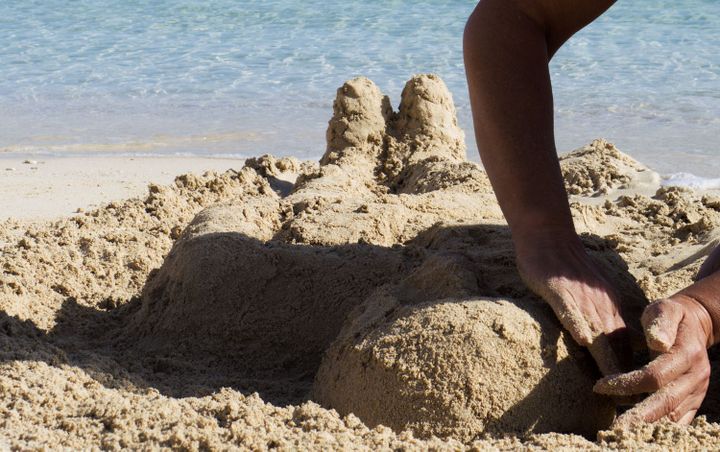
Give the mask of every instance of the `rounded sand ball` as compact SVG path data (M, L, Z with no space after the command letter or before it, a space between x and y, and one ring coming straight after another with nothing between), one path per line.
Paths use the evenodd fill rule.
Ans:
M342 415L353 413L371 427L382 424L396 431L411 430L420 437L439 436L469 441L483 434L492 435L557 432L593 435L600 429L608 427L614 416L614 405L610 400L592 393L593 382L599 377L589 356L562 331L549 308L534 301L487 299L456 301L440 301L382 309L393 304L388 294L384 300L367 301L374 304L347 321L343 331L325 355L315 381L314 397L319 403L335 409Z

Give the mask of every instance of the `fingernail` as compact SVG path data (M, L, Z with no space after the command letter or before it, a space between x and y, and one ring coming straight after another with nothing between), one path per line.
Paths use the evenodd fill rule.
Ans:
M669 339L666 337L661 338L659 337L648 337L648 347L653 350L658 351L664 353L669 351L672 346L673 345L669 343Z
M670 342L670 338L658 322L654 322L647 330L647 337L648 347L654 350L666 352L673 346Z

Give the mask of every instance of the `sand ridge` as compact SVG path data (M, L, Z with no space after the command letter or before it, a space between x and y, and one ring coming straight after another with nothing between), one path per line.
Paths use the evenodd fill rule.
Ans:
M338 90L328 130L328 147L319 164L267 156L248 160L242 168L222 173L179 176L171 186L150 185L146 198L117 201L85 214L48 223L5 223L0 229L0 388L0 434L11 447L127 448L440 449L489 448L504 449L718 447L718 425L700 417L689 429L664 423L628 431L602 431L595 441L568 432L589 433L608 424L608 402L583 391L596 378L589 356L562 333L549 308L526 290L515 271L510 237L486 176L479 166L465 160L462 130L458 129L451 96L438 76L416 76L406 84L398 112L368 78L353 79ZM573 213L588 251L623 289L630 310L688 284L715 236L720 203L691 191L669 188L646 189L656 181L652 173L606 142L597 141L560 162L570 188ZM552 415L558 404L580 416L589 411L598 413L573 426ZM717 403L710 397L702 411L717 420ZM394 374L395 386L385 386L377 373ZM515 384L519 366L528 373L522 384ZM632 192L634 180L646 190ZM346 391L347 401L331 396Z

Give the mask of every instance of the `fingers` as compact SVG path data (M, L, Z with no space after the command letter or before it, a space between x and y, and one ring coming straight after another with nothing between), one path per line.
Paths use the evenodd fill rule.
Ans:
M593 388L595 392L608 395L625 396L653 392L657 391L686 374L695 375L700 381L704 377L708 377L709 367L707 363L707 352L701 343L692 340L692 333L685 324L678 328L677 342L669 352L660 355L651 362L642 368L631 372L606 377L598 381Z
M576 303L568 303L563 296L556 292L551 291L548 293L541 293L542 298L549 304L565 329L569 331L574 340L579 344L586 347L592 343L594 335L591 326L591 324Z
M641 369L623 374L606 377L597 382L593 390L599 393L614 396L625 396L644 393L653 393L644 400L615 420L615 426L628 426L638 422L653 422L663 418L682 423L690 423L705 396L709 382L710 368L706 350L698 335L697 325L681 314L682 324L673 327L674 343L669 351L660 355L650 363ZM656 303L654 309L648 316L649 321L643 322L646 329L653 324L654 316L658 313L666 315L670 318L677 317L664 303Z
M621 372L622 370L609 339L597 326L602 324L596 312L585 313L580 310L577 303L571 302L560 296L554 296L545 298L553 309L556 315L564 327L578 344L587 348L597 364L599 369L603 375L609 375Z
M587 319L585 315L580 309L580 304L568 300L573 300L573 295L561 281L551 280L545 284L534 287L532 287L533 291L542 297L550 306L558 319L562 325L570 334L577 343L585 347L591 344L594 336L591 326L592 319Z
M674 380L686 372L691 363L685 353L670 353L661 355L656 359L642 368L628 373L613 375L603 378L596 383L593 389L597 393L616 396L626 396L658 391L669 382Z
M624 321L617 311L616 316L606 320L605 329L605 334L609 341L610 346L614 353L619 363L619 368L618 372L624 372L630 369L633 363L633 351L641 348L634 345L633 335L642 337L642 334L637 331L633 331L629 326L625 325ZM644 349L644 340L642 340L642 344Z
M697 384L696 379L691 373L686 376L674 381L653 394L634 407L623 414L615 421L614 426L626 427L641 422L654 422L667 416L671 420L676 421L680 420L691 421L694 414L689 414L699 408L704 396L704 390L701 394L696 390Z
M599 369L603 375L613 375L623 371L624 370L607 334L601 333L588 347L588 349L597 364Z
M619 337L623 335L625 325L608 294L602 291L591 294L584 294L580 291L573 291L563 285L557 285L551 285L552 291L542 296L550 305L565 328L579 345L587 347L603 375L609 375L616 374L624 370L615 349L624 345L618 343ZM596 308L599 304L613 310L602 317ZM583 302L576 297L581 296L596 302L594 303ZM585 306L585 311L580 307Z
M689 425L695 417L696 413L697 413L697 409L693 409L684 414L681 418L677 420L677 423L681 425Z
M668 352L676 340L679 325L683 318L684 312L678 304L668 300L658 300L648 306L642 314L641 321L645 333L647 344L649 349L661 352Z
M548 277L544 269L539 277L528 269L524 263L518 260L518 269L523 280L530 288L550 305L560 322L578 344L588 348L602 373L606 375L618 373L624 370L618 357L618 351L627 352L629 362L631 350L627 345L627 341L620 337L625 334L626 327L618 308L617 297L607 281L587 262L583 261L569 271L551 273L553 277Z

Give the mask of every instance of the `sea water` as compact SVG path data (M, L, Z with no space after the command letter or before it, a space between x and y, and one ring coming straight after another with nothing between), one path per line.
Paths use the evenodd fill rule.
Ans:
M247 156L263 153L318 158L324 150L324 134L336 89L345 80L362 74L374 80L396 105L405 81L414 73L439 73L453 93L461 125L467 132L468 154L477 161L462 55L462 31L474 1L364 0L247 1L215 0L3 0L0 4L0 152L36 156L128 154L153 156L157 154ZM598 137L606 137L625 151L675 180L709 183L720 174L720 0L655 0L643 2L620 0L607 13L568 42L552 61L558 150L568 151Z

